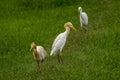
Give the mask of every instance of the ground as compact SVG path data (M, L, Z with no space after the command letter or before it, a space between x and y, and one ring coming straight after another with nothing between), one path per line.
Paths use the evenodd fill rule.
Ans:
M44 1L36 0L10 0L12 1L6 0L2 0L4 1L0 1L0 44L1 42L0 49L0 80L57 80L112 80L119 80L120 70L120 26L120 15L120 1L110 0L100 0L102 1L94 0L90 1L86 0L59 0L61 1L55 0ZM58 63L57 59L57 55L52 57L49 56L52 46L52 44L55 38L59 33L64 32L64 23L68 22L68 21L72 22L74 26L75 26L77 30L76 32L71 29L71 31L66 44L64 48L62 53L62 57L64 62L62 65ZM48 54L42 65L42 71L40 72L38 68L37 64L33 57L32 52L29 51L30 45L33 40L37 44L43 46L47 50ZM78 10L78 6L82 6L83 10L87 13L89 17L89 21L88 30L86 34L80 30L79 14Z

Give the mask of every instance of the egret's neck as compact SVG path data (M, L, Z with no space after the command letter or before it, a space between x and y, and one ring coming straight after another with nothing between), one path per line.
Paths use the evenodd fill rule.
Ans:
M80 10L80 16L82 14L82 10Z
M39 55L37 50L35 46L34 50L34 54L36 58L39 58Z
M66 34L66 38L67 38L70 32L70 28L68 27L66 27L66 32L65 30Z

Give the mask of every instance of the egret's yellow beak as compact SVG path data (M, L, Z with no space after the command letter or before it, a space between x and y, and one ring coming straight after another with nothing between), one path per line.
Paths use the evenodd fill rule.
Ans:
M76 31L78 30L73 26L71 26L72 29Z
M30 48L30 52L32 49L33 48Z

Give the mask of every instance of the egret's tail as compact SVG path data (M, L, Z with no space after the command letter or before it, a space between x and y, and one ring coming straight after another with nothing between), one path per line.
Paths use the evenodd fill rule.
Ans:
M50 56L54 55L53 54L53 50L51 50Z
M51 56L56 53L56 48L53 48L51 51L50 56Z

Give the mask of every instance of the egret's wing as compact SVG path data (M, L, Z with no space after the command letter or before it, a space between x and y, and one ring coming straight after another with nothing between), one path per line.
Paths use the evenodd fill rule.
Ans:
M47 52L43 47L43 49L45 56L47 56Z
M53 43L52 47L52 49L60 38L61 40L62 33L60 33L55 39Z
M37 46L37 51L39 54L43 53L42 46Z
M41 61L43 58L44 60L45 54L44 56L44 51L42 46L37 46L37 50L40 56Z
M66 40L66 32L62 32L64 33L60 33L56 38L53 43L52 48L50 55L51 57L54 53L55 56L55 54L58 50L62 50L63 46L64 47Z
M84 11L81 16L82 20L86 26L88 23L88 17L86 13Z

